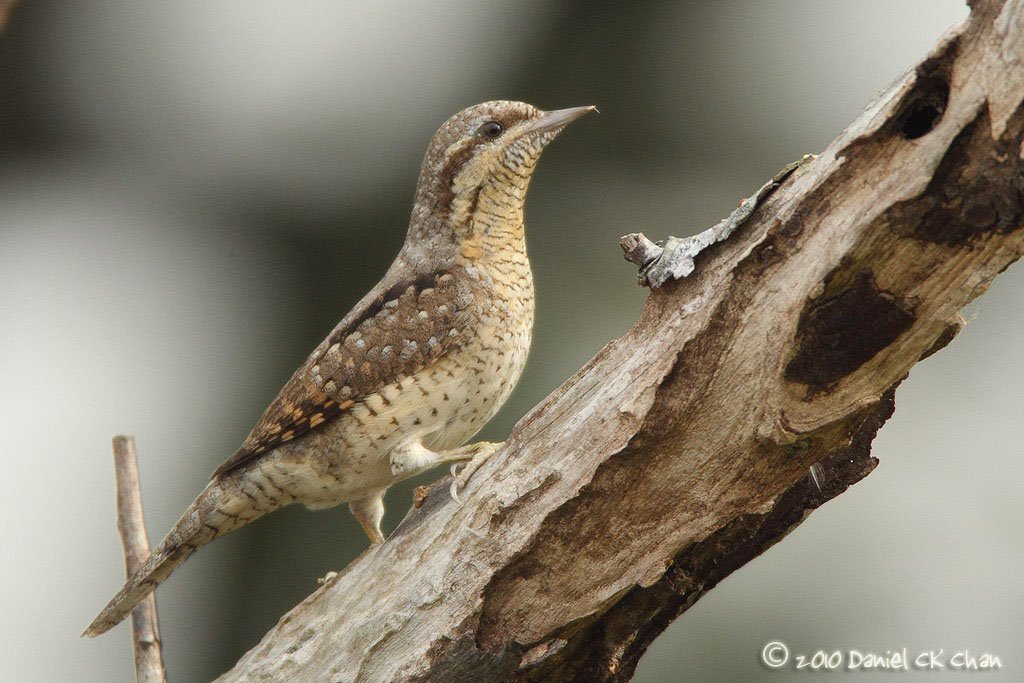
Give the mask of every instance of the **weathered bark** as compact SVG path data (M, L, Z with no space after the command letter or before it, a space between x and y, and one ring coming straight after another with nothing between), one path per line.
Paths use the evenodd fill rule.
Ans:
M694 275L652 291L639 321L520 421L504 449L473 476L460 507L437 485L382 546L368 551L291 612L221 680L357 681L627 681L646 648L667 625L725 576L779 540L814 509L872 471L871 440L893 410L894 389L918 360L947 344L960 326L958 312L1024 251L1024 0L975 0L969 20L949 32L927 58L879 95L859 118L814 161L783 182L730 237L699 254Z

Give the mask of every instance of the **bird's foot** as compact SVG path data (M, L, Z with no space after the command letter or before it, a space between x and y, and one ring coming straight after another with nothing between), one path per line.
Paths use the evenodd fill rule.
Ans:
M450 487L450 495L457 504L462 505L462 501L458 498L458 492L464 488L474 473L495 453L503 446L505 442L480 442L473 445L474 449L471 456L467 462L453 464L451 468L452 480Z

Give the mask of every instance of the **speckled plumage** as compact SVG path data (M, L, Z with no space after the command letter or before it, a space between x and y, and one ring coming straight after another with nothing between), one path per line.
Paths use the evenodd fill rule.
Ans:
M84 633L92 637L116 624L197 547L282 505L299 502L311 507L327 507L347 502L373 542L381 542L382 493L393 483L444 462L470 462L458 481L460 485L494 449L494 444L463 445L504 403L522 372L529 346L534 312L534 293L523 228L523 206L528 184L541 151L565 125L592 108L545 113L525 103L499 101L473 106L453 116L436 133L423 160L406 242L381 282L354 307L289 380L236 454L217 469L212 480L142 567ZM496 122L502 131L492 138Z

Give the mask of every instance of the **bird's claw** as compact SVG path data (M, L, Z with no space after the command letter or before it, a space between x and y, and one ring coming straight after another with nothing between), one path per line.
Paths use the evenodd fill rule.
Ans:
M450 485L450 493L451 497L460 508L463 504L458 495L458 482L457 478L453 476L452 481Z
M477 445L471 459L464 463L455 463L451 468L452 480L450 486L450 494L453 500L459 505L463 504L458 495L459 490L464 488L474 473L502 446L504 442L482 442Z

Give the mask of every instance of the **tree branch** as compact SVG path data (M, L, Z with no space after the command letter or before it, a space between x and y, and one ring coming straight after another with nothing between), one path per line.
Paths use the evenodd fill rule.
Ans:
M150 553L150 547L144 521L134 441L132 436L118 435L112 441L114 456L117 493L117 526L121 537L125 555L126 572L128 579L138 570ZM132 612L133 649L136 666L136 675L138 683L167 683L163 664L155 595L151 594Z
M869 473L876 463L868 451L878 429L892 413L894 390L915 363L949 342L961 325L958 312L1024 251L1024 0L974 0L971 17L946 35L928 57L877 96L858 119L817 158L763 197L730 236L692 255L696 271L684 279L669 278L649 296L639 321L517 423L505 447L473 476L461 507L450 500L442 483L432 488L383 546L369 550L292 611L221 680L358 681L626 681L653 638L721 579L775 543L817 507Z

